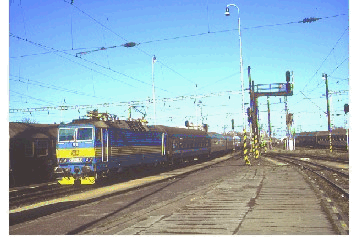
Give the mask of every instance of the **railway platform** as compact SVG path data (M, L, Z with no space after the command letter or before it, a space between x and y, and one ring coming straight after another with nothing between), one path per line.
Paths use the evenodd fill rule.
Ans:
M318 235L331 235L340 234L330 221L326 212L322 207L321 200L316 190L312 188L310 182L295 168L287 164L264 157L251 160L251 166L246 166L238 153L216 159L207 163L199 164L176 171L161 174L95 191L85 192L80 195L74 195L62 200L47 203L49 207L70 204L96 197L96 202L61 211L26 222L10 226L10 234L54 234L111 235L115 234L126 235L175 235L179 234L226 235ZM109 196L107 192L122 192L128 189L134 190L126 194L115 194ZM14 214L26 215L26 210L13 211ZM35 211L40 206L26 207ZM108 195L104 200L98 198L103 195ZM163 178L168 180L164 183L160 182ZM143 205L136 209L135 205ZM149 185L152 181L156 185ZM44 226L40 231L39 226Z
M229 176L210 191L198 198L198 202L194 202L186 206L179 211L167 216L153 216L129 228L113 234L192 234L259 235L330 235L337 234L334 230L325 213L322 209L320 201L317 196L301 174L289 165L266 158L252 161L252 166L247 167L247 173L239 172L234 175Z
M258 235L256 234L289 235L310 235L327 234L325 235L337 234L334 230L325 213L322 209L320 200L310 185L305 179L295 168L283 163L266 158L262 158L266 161L274 164L273 168L267 170L266 175L258 191L255 199L241 225L237 234Z

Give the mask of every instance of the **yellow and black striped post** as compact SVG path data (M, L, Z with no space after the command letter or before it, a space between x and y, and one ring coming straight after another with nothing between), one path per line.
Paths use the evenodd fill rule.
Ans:
M266 153L267 149L267 145L264 138L264 136L262 133L261 138L261 148L264 149L264 153Z
M252 144L251 151L254 155L255 151L255 135L254 133L251 139Z
M255 134L254 138L255 152L255 157L256 159L259 158L259 146L257 134Z
M244 127L243 134L244 150L244 158L245 164L250 165L250 162L248 158L248 154L247 143L246 129Z

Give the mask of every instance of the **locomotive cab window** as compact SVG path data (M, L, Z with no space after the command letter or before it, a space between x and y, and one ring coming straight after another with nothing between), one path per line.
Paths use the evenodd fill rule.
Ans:
M93 130L92 128L78 128L77 131L77 140L84 141L88 140L92 140Z
M75 139L75 128L60 128L59 131L59 142L72 141L76 140Z

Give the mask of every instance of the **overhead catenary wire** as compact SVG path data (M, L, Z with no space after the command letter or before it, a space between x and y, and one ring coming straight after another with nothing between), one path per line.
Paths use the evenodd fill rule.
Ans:
M237 30L239 29L223 29L225 30L213 31L203 32L195 34L191 34L179 36L168 38L156 39L137 43L133 42L128 42L124 44L118 45L94 47L87 48L65 49L53 51L38 53L22 55L16 57L12 56L10 58L26 57L30 56L34 56L56 52L77 51L81 51L76 53L76 55L80 55L89 53L93 52L106 50L112 48L123 47L131 43L138 45L159 42L164 41L175 40L184 38L195 37L206 35L229 32ZM241 29L246 30L247 30L260 28L278 26L299 23L303 21L294 21L292 22L262 25L250 27L245 27ZM323 17L319 19L322 19L341 16L347 14L338 14L340 15L336 15L328 17ZM152 56L152 54L145 53L148 55ZM326 58L322 64L328 59ZM327 57L331 54L332 51L331 51Z
M78 7L76 5L65 0L63 1L67 3L68 3L72 6L79 10L79 11L87 16L95 22L111 32L122 39L127 43L134 43L129 41L122 36L117 33L97 20L89 14L84 11ZM184 79L194 84L196 84L195 82L190 79L185 77L181 74L173 69L166 65L162 62L158 60L157 62L160 63L175 73L180 76ZM138 44L134 45L134 47L138 50L142 52L150 57L152 57L154 54L149 53L138 47L137 48ZM116 46L112 46L108 48L114 48L118 46ZM101 50L105 48L106 47L100 47Z
M284 23L272 24L250 27L242 28L245 29L253 29L265 27L284 25L292 24L305 23L310 23L318 20L337 17L340 16L345 15L347 14L338 14L338 15L322 17L318 18L312 17L308 18L304 18L303 20ZM197 34L188 35L165 39L160 40L156 40L139 43L138 42L136 46L143 44L154 42L164 41L166 40L183 38L190 37L198 36L207 34L225 32L236 30L239 30L237 29L225 30L213 32L212 33L208 27L208 32L205 32ZM98 24L107 29L122 39L127 42L130 42L122 36L115 32L110 29L90 15L75 5L74 5L72 1L71 3L65 0L63 1L72 5L70 6L73 6ZM180 76L184 79L195 84L197 84L195 82L183 76L179 73L174 70L163 63L162 64L175 73ZM149 56L152 56L153 54L148 53L138 47L135 47L139 50ZM106 49L106 47L100 47L98 48L102 50ZM114 48L119 46L111 46L107 48L113 48Z
M322 67L325 62L329 57L345 34L349 29L349 27L347 27L343 32L334 45L330 51L320 65L312 76L307 82L302 90L298 91L304 95L304 90L307 86L317 74ZM309 91L307 92L310 93L314 91L320 87L323 83L323 81L320 81L316 86ZM348 57L340 63L333 71L332 73L342 65L345 61L349 59L349 57ZM302 99L295 103L296 104L297 104L303 100L304 99ZM309 99L310 101L318 107L314 102Z
M349 59L349 57L346 58L338 65L336 67L330 74L334 73L343 63Z
M168 38L157 39L141 42L136 43L136 45L146 44L164 41L175 40L186 38L202 36L212 34L223 33L238 30L237 28L235 29L227 29L216 31L211 31L198 33L172 37ZM245 27L241 29L243 30L247 30L260 28L277 26L293 24L304 23L303 21L311 18L304 18L306 19L300 21L296 21L283 23L272 24L262 25L250 27ZM112 45L114 46L103 47L105 46L98 47L97 46L98 50L94 50L94 52L97 51L104 50L112 48L114 48L122 46L123 45ZM315 18L318 19L323 19L328 18L341 16L347 14L341 14L329 17Z
M11 77L15 77L18 79L13 79L9 78L9 80L22 83L28 83L28 84L37 86L50 89L61 91L78 95L87 96L95 98L104 99L108 99L108 98L87 94L83 92L69 89L70 88L64 88L57 86L34 80L30 80L29 78L25 78L23 77L10 74L8 75ZM24 81L25 80L27 81Z
M308 87L307 86L317 74L325 62L329 57L331 54L335 49L338 44L342 38L349 29L349 27L347 27L337 41L328 54L322 62L318 68L313 75L308 81L305 85L304 88Z
M10 36L37 46L45 49L49 49L54 50L55 54L68 60L84 67L88 69L96 72L121 82L129 86L134 87L134 86L123 81L116 79L91 68L68 58L67 58L55 53L59 50L57 50L51 47L38 43L32 41L28 39L25 39L10 32ZM67 53L63 51L59 51L60 52L65 54L82 60L102 68L113 72L144 84L149 85L147 86L152 86L152 85L148 83L135 78L126 74L107 67L95 62L79 57L77 57L69 53ZM166 92L170 93L172 93L167 90L159 87L156 87L159 89Z
M123 106L143 105L149 102L152 102L152 99L148 99L146 100L136 101L114 102L109 103L109 102L97 104L85 105L62 105L48 106L36 108L16 109L10 109L9 111L10 113L27 112L45 111L50 110L60 110L67 109L65 110L78 109L88 109L100 107ZM220 96L232 94L239 94L242 92L240 91L223 91L221 92L212 92L207 94L197 95L180 96L168 98L157 99L158 102L164 102L162 103L178 101L189 99L198 99L210 97L215 96Z
M26 95L22 93L11 90L8 90L12 93L13 93L26 97L36 100L41 101L48 104L53 105L55 105L51 102L47 101L37 98L27 95Z
M120 38L124 40L126 42L128 41L122 36L112 30L103 24L99 21L97 20L89 14L84 11L78 7L77 8L76 4L73 4L73 1L71 2L64 0L63 0L64 2L69 4L73 7L75 8L82 13L87 16L98 24L102 26L103 27L116 35Z

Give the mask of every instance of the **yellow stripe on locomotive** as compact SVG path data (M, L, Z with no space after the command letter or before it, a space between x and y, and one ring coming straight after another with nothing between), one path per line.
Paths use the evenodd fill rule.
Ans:
M62 185L74 185L75 183L75 178L73 177L62 177L62 179L57 181L59 182L58 183ZM95 184L95 177L80 177L79 180L80 180L80 184L83 185L88 184L92 185L90 184Z
M57 158L70 158L81 157L85 158L90 157L95 157L95 148L72 148L68 149L57 149L56 152Z

